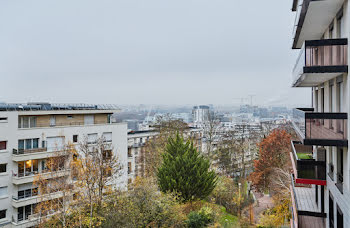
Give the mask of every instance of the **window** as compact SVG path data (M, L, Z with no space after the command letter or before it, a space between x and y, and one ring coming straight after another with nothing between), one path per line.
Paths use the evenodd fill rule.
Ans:
M334 207L333 198L330 192L329 193L329 224L330 222L329 226L330 228L334 228Z
M6 218L6 211L8 210L4 209L6 210L0 210L0 219L2 219Z
M0 187L0 197L6 196L8 193L8 189L7 191L8 187L6 186L2 187Z
M73 119L73 116L72 115L68 115L67 118L68 119Z
M56 126L56 117L54 116L50 116L50 126Z
M27 189L18 191L18 199L22 199L27 198L34 196L37 196L38 194L38 188L31 188Z
M62 150L64 145L64 137L49 137L46 139L47 143L47 150L49 151Z
M0 150L6 150L7 148L7 141L0 141Z
M110 159L112 156L112 150L104 150L103 153L103 158L106 159Z
M337 82L337 94L338 112L342 112L343 96L343 82L339 82L338 84Z
M342 13L338 16L337 21L337 38L341 38L342 36L342 17L343 17Z
M25 150L37 149L39 145L39 138L36 138L32 139L26 139L18 140L18 150L22 150L27 149Z
M344 226L344 219L342 210L338 207L340 206L337 206L337 228L343 228Z
M18 120L18 127L21 128L32 128L37 126L36 124L37 120L35 116L30 116L32 117L26 116L20 116Z
M78 141L78 135L73 135L73 143L77 143Z
M94 124L94 115L85 115L84 118L84 123L85 125L89 125Z
M102 136L105 142L112 142L112 132L105 132L105 134L104 132Z
M329 39L332 39L333 37L333 32L334 28L333 30L333 24L329 29Z
M97 137L98 137L97 133L92 133L94 134L88 134L88 143L91 144L98 142L97 141Z
M6 173L7 171L7 164L0 164L0 173Z
M129 158L132 157L132 152L131 148L128 148L128 156Z
M0 123L7 123L8 122L8 118L6 117L0 117Z

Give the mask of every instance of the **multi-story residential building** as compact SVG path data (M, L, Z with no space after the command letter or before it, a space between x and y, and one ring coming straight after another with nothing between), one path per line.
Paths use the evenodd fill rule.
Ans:
M159 133L153 130L147 130L143 131L134 131L128 132L128 183L130 184L136 177L141 176L141 178L144 174L145 162L145 146L147 142L148 142L159 134Z
M293 0L292 10L296 12L296 16L293 37L293 49L301 49L293 70L293 87L310 87L312 92L312 108L301 108L294 110L292 122L301 141L292 141L291 158L294 172L292 184L293 214L292 227L350 227L350 156L348 149L349 124L347 120L349 109L349 90L348 67L349 63L348 54L348 47L350 6L348 0Z
M111 144L114 152L118 157L123 168L121 177L117 180L116 187L126 188L127 182L127 126L123 123L112 123L110 118L113 113L119 110L113 106L89 105L57 105L45 103L33 103L29 104L4 104L0 105L0 226L13 227L30 227L35 225L37 221L34 215L34 208L40 199L38 196L38 191L33 181L36 174L46 172L45 161L69 143L76 145L87 137L88 142L92 143L99 137L103 136L106 142ZM70 175L70 173L63 172L59 175Z
M159 134L159 132L155 130L146 130L142 131L134 131L128 132L128 183L130 184L137 177L145 177L146 156L148 156L146 150L146 145L152 140L156 138ZM184 131L184 138L191 138L198 151L201 152L203 151L203 144L202 140L203 136L202 130L197 128L189 128Z

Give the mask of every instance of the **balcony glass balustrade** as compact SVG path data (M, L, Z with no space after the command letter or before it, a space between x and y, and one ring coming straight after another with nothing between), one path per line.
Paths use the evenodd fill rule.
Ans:
M313 108L298 108L293 110L292 123L295 130L304 145L310 145L333 146L347 146L348 141L347 132L347 113L337 113L313 112Z

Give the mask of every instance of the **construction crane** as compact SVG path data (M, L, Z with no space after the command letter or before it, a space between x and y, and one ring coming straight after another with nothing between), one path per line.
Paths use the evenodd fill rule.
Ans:
M257 96L255 95L248 95L250 98L250 106L253 106L253 97Z
M235 100L241 100L241 104L244 104L245 99L247 102L248 98L240 97L242 98L232 98Z

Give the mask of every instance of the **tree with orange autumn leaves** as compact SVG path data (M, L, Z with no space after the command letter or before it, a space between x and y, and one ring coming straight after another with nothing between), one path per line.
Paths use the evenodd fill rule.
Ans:
M292 137L286 130L282 129L275 129L265 138L258 144L259 148L259 159L254 161L254 171L249 178L252 182L252 183L258 190L263 191L269 189L271 182L271 175L273 175L275 169L278 168L283 169L290 166L290 157L289 157L291 137Z

